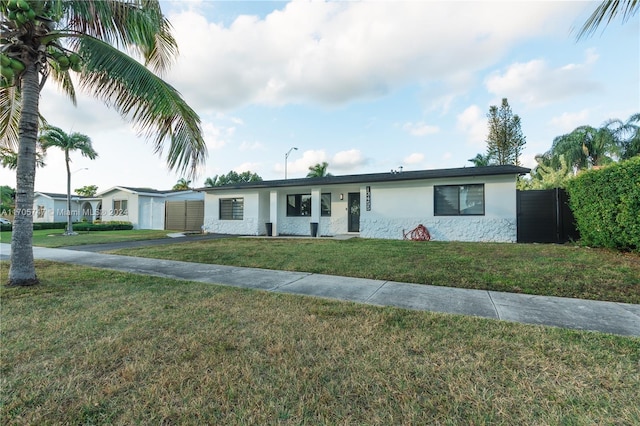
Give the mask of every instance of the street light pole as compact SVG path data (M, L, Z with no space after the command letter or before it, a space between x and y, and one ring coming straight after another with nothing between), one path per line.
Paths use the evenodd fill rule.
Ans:
M298 150L298 148L297 147L293 147L289 149L289 150L285 155L285 181L287 178L287 164L288 158L292 150Z

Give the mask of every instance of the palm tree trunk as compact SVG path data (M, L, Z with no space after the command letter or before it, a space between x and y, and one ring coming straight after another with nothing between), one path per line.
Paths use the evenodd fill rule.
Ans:
M22 78L22 112L19 124L19 150L16 174L16 193L15 212L11 244L11 262L8 285L23 286L38 284L35 269L32 244L33 234L33 201L36 164L36 145L38 129L38 119L40 88L38 79L39 73L39 66L37 62L28 65Z

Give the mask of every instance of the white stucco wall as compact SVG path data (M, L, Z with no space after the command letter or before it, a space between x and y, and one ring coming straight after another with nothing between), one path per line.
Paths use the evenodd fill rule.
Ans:
M434 240L447 241L476 241L515 242L517 238L516 193L514 176L492 176L477 178L460 178L444 180L431 180L427 182L407 182L402 185L393 185L387 184L371 185L371 211L366 211L363 192L360 224L360 236L366 238L403 239L403 232L408 232L421 224L426 226ZM485 206L485 214L481 216L434 216L434 185L463 185L465 184L484 184Z
M127 191L115 190L102 195L102 209L101 216L103 222L116 221L126 221L131 222L135 229L140 229L138 226L138 217L139 213L138 204L138 195ZM127 200L127 213L120 215L114 214L113 204L114 200Z
M260 202L265 199L258 192L246 193L225 192L221 194L213 194L207 193L204 197L204 219L203 228L204 232L238 235L266 235L266 230L265 223L268 216L260 210ZM228 198L243 198L243 220L219 220L219 200Z
M331 193L331 216L319 216L319 236L330 236L348 233L348 193L359 192L361 200L360 217L360 236L364 238L403 239L403 234L422 224L428 228L434 240L447 241L477 241L516 242L517 235L515 175L492 176L404 181L349 185L335 185L322 188L300 187L279 188L271 190L222 191L216 194L208 192L205 196L205 215L204 226L206 232L246 235L266 235L265 222L274 222L275 235L310 235L311 216L287 217L287 195ZM484 184L485 215L469 216L434 216L434 185L465 185ZM219 220L219 198L244 198L244 220ZM276 222L270 214L270 203L272 199L277 200ZM371 188L371 209L367 211L366 186Z
M67 207L66 199L56 199L40 195L34 196L33 215L33 219L34 223L38 223L67 222L67 217L66 213ZM79 222L82 218L82 211L79 203L73 200L72 197L71 204L72 222ZM38 217L38 207L40 206L44 207L44 217Z

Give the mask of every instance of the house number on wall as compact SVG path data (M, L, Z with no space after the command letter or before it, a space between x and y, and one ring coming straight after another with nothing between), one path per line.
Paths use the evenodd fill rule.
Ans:
M366 211L371 211L371 190L370 186L367 186L366 189Z

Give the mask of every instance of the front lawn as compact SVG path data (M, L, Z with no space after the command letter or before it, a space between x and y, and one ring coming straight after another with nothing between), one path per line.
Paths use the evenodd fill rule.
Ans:
M367 424L376 425L405 424L640 424L640 371L640 339L503 322L477 318L379 307L188 282L38 261L37 268L42 284L31 288L0 288L2 326L0 330L0 424L283 424ZM8 262L0 262L0 280L6 283Z
M455 287L633 303L640 304L640 255L568 245L488 243L426 242L362 239L353 239L344 241L320 239L280 239L230 238L180 244L179 250L171 246L159 246L121 250L116 253L129 255L206 263L326 274Z
M70 236L63 235L65 230L55 229L48 229L44 230L33 230L33 245L52 248L79 245L95 244L152 239L167 238L167 234L173 231L159 230L139 230L95 231L79 231L78 235ZM11 232L5 231L0 233L1 242L6 243L11 243Z

